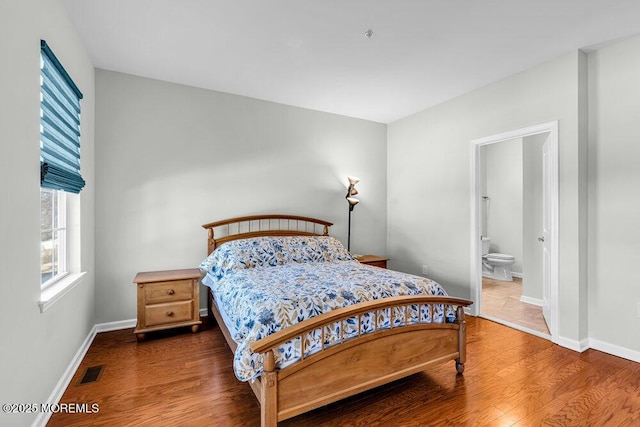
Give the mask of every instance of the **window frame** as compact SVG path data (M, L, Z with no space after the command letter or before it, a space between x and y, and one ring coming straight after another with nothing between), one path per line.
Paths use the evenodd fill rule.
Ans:
M44 290L69 274L68 230L67 214L68 212L67 195L64 191L45 188L41 188L41 227L40 231L41 237L41 259L40 263L41 269L41 289ZM51 261L53 273L47 280L43 281L45 257L43 253L43 243L52 241L51 250ZM51 205L51 219L50 224L44 225L42 219L43 212L42 207L42 192L47 192L51 194L52 198ZM51 238L46 240L42 238L44 233L52 233ZM57 246L53 243L57 241ZM57 238L53 236L57 234Z

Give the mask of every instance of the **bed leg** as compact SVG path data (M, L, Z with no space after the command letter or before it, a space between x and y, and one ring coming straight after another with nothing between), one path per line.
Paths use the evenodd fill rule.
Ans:
M278 415L277 401L278 381L277 374L275 371L275 362L273 350L271 350L264 354L263 368L263 372L261 376L261 383L262 387L261 398L261 427L277 427Z
M464 371L464 365L466 361L466 323L464 311L464 307L458 305L456 314L457 320L458 325L459 324L458 344L459 350L459 357L456 361L456 370L458 374L462 374Z

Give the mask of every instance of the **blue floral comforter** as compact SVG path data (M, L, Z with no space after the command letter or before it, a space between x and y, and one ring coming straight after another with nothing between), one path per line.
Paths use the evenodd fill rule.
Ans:
M262 357L250 351L252 343L286 327L334 309L371 300L393 296L425 294L432 295L447 295L442 286L429 279L361 264L353 259L336 238L324 237L270 237L240 240L226 243L213 252L200 266L208 275L203 282L212 288L221 311L230 322L229 329L234 340L239 343L234 359L234 372L241 381L254 380L262 371ZM390 327L391 321L397 324L421 322L451 322L456 318L451 306L436 305L430 309L424 306L408 308L409 313L397 313L392 316L389 310L381 310L376 320L373 313L362 317L360 326L355 318L348 322L336 323L324 332L325 348L339 341L341 327L344 340L356 336L360 327L361 333L374 332L376 321L379 328ZM283 367L299 359L302 345L299 338L281 346L275 353L278 366ZM319 330L305 337L305 356L322 348L322 334Z

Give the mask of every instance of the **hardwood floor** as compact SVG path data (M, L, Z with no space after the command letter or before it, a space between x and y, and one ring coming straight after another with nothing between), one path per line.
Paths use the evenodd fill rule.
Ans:
M484 314L540 332L550 334L546 323L542 314L542 308L538 306L519 301L522 294L522 279L514 277L514 282L503 281L482 277L482 312Z
M506 426L574 425L587 426L640 426L640 364L592 350L580 354L555 345L548 341L480 318L468 317L468 353L465 374L457 377L453 361L283 422L281 426L425 426L435 425ZM219 329L204 320L203 331L193 335L188 329L150 334L148 341L137 343L131 329L98 334L60 403L98 403L100 412L90 414L53 414L48 426L258 426L260 413L258 404L248 384L236 381L232 367L232 356ZM97 382L78 386L86 368L104 364L104 369Z

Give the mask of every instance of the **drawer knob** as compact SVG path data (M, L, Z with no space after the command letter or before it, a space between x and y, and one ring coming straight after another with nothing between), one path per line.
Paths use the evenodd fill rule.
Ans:
M169 317L173 316L174 315L173 311L167 311L166 315Z
M176 292L172 289L170 289L167 291L168 295L174 295L175 293Z

